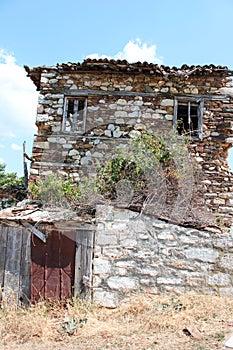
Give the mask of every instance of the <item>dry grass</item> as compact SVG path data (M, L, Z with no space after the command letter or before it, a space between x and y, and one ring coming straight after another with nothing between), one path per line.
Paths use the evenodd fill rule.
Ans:
M222 298L213 296L187 294L174 297L165 295L147 295L131 297L129 302L115 309L107 309L96 306L90 303L78 300L71 300L65 303L53 302L40 302L27 308L18 309L13 306L8 306L3 302L0 311L0 349L10 349L23 350L30 349L37 350L62 349L66 348L83 350L88 349L129 349L146 350L153 349L164 350L169 349L207 350L222 349L224 338L233 331L233 303L231 298ZM187 328L192 334L188 333Z

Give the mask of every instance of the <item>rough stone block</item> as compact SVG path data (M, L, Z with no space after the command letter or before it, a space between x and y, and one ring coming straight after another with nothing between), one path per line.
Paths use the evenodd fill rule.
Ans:
M179 285L184 283L183 279L174 277L166 278L168 277L159 277L157 278L157 282L158 284L171 285Z
M146 275L152 277L154 277L158 275L158 268L153 268L148 267L144 268L140 268L138 271L139 274Z
M99 287L100 286L102 281L100 277L98 276L93 276L93 288Z
M216 250L209 248L188 248L190 249L186 250L185 254L188 259L192 259L199 260L205 262L209 262L213 263L216 262L217 258L218 258L219 254Z
M117 236L114 234L109 234L106 232L96 233L96 244L102 246L111 245L109 246L116 245L117 245Z
M137 247L138 243L136 239L128 238L121 240L120 238L120 243L122 247L133 248Z
M118 118L126 118L127 116L127 112L125 111L116 111L115 113L115 117Z
M223 269L233 270L233 252L232 254L228 253L226 254L222 257L221 258L219 263L220 267L225 268Z
M209 276L208 277L208 281L207 281L209 285L216 286L230 286L232 282L231 280L231 276L228 274L223 273L219 272L219 273Z
M49 142L34 142L33 146L37 148L44 149L49 149Z
M139 282L138 278L134 277L128 277L114 276L108 278L107 283L110 288L116 290L136 290L139 284L138 282Z
M131 260L124 260L122 261L118 261L115 265L115 266L123 268L131 269L131 268L135 267L136 263L135 261Z
M224 288L219 288L219 293L221 297L232 297L233 295L233 287L222 287Z
M109 260L105 258L100 257L98 258L94 258L93 265L93 273L96 274L104 275L112 273L111 272L112 265L110 261L111 260Z
M53 119L52 117L47 114L38 114L36 118L36 121L39 122L47 122Z
M98 304L105 307L110 308L114 308L118 306L119 304L119 300L118 293L110 291L106 291L99 289L94 289L93 294L93 301Z
M172 99L165 99L161 101L161 106L173 106L174 102L174 100Z

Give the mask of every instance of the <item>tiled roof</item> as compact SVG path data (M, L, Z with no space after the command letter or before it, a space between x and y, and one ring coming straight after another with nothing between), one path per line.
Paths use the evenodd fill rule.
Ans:
M80 72L93 71L97 71L125 73L132 73L136 74L141 73L160 76L163 77L170 77L174 76L183 77L187 77L191 75L208 75L214 73L218 73L227 74L229 71L228 67L220 65L216 66L212 64L200 66L201 65L195 65L189 66L185 64L180 67L172 67L161 65L145 62L129 63L125 60L93 59L87 59L80 63L70 63L72 62L58 64L55 66L41 66L30 69L28 66L25 66L25 70L27 71L28 75L32 80L39 90L40 84L40 76L42 72L46 72L57 71L61 72L76 71Z

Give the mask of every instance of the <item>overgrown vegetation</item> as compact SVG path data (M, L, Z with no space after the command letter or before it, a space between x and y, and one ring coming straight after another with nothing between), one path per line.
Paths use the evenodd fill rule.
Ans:
M127 190L132 191L131 202L127 204L132 206L136 204L142 206L144 201L149 194L151 189L151 182L154 181L158 182L158 178L155 180L154 174L160 170L166 171L166 175L163 171L163 176L165 176L167 180L172 177L177 182L178 173L173 172L172 156L168 142L164 137L144 132L142 132L140 136L133 139L130 144L126 155L119 151L119 155L114 158L101 167L99 169L97 175L97 187L100 193L107 199L116 199L121 200L117 186L121 180L128 180L128 189L126 188L122 197L127 194ZM125 201L123 197L121 201Z
M96 170L96 178L83 177L79 185L67 179L63 180L52 174L43 179L39 179L30 185L29 189L32 199L39 199L47 205L67 206L76 211L87 211L94 214L96 204L102 204L107 203L152 215L181 224L188 224L203 227L213 222L213 217L206 210L201 188L200 171L191 159L186 139L173 133L154 135L142 129L128 144L125 150L115 150L115 155Z
M28 349L43 350L55 349L60 350L65 348L84 350L116 349L121 350L129 349L142 350L146 349L167 350L191 350L206 349L210 350L222 349L224 341L232 331L232 319L233 309L232 298L226 298L208 295L185 294L177 296L144 294L132 296L125 304L114 309L102 308L87 301L76 299L72 299L65 302L53 301L42 301L27 308L16 308L14 303L8 304L3 301L0 310L0 349L24 350Z
M68 179L64 180L60 178L53 174L49 174L45 179L38 179L33 183L30 184L29 188L29 192L32 199L38 199L48 206L51 205L62 206L70 204L70 205L74 205L79 202L81 193L78 184L74 183Z
M23 177L18 177L16 173L7 173L6 170L6 165L4 164L0 164L0 209L3 209L11 206L17 202L18 200L22 200L25 196L24 185L24 181Z

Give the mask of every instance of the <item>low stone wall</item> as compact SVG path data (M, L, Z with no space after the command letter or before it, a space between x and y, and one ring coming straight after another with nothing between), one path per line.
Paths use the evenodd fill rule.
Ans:
M222 235L206 231L183 227L165 222L155 218L123 209L116 209L112 206L98 206L97 211L97 229L95 241L95 254L93 264L93 293L94 301L108 307L114 307L128 298L128 292L144 291L151 293L167 292L178 293L193 291L203 293L212 293L222 295L233 295L233 235L232 230Z

